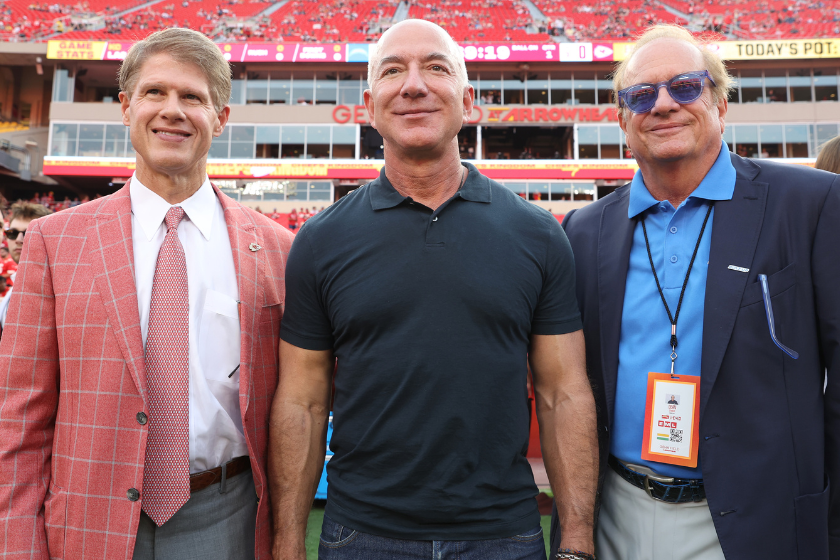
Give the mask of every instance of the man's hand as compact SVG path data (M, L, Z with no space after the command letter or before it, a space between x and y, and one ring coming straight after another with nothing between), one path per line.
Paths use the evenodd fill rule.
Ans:
M268 456L268 471L274 518L274 537L272 551L274 560L306 560L305 537L307 520L324 464L332 378L335 360L331 351L312 351L303 349L281 341L280 346L280 380L273 402L270 418Z
M586 370L583 331L560 335L536 335L532 337L529 357L535 388L537 417L539 422L541 446L547 472L555 497L561 530L561 547L594 554L594 517L599 465L598 439L595 404Z

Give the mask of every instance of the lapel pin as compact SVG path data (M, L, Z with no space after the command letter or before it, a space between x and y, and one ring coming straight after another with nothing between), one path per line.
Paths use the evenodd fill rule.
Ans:
M736 271L746 273L751 269L747 268L739 267L734 265L730 265L729 264L728 269Z
M261 249L262 248L259 244L255 243L251 243L249 246L249 249L253 252L255 252Z

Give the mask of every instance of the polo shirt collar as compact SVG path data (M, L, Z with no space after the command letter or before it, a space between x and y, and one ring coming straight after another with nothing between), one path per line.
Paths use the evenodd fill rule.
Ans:
M736 178L736 171L731 162L729 147L725 142L721 142L721 147L717 159L699 185L688 198L697 198L711 201L724 200L732 200ZM628 217L632 218L660 203L649 192L642 177L641 170L637 170L631 183L628 210Z
M472 164L467 162L462 162L462 165L467 168L468 174L465 182L463 186L460 190L460 195L463 199L474 202L491 203L491 195L490 180L479 172L477 168Z
M468 201L490 203L491 199L490 181L479 172L473 164L464 161L460 162L467 170L467 176L464 184L458 193L461 198ZM395 189L386 176L386 167L382 167L379 178L370 184L370 200L373 211L396 207L407 198L403 196Z

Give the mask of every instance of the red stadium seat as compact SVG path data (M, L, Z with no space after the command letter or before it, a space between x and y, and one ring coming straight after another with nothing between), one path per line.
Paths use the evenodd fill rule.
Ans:
M144 8L145 0L131 0L114 5L113 0L81 0L76 3L46 0L0 0L0 41L35 41L49 39L138 40L157 30L173 26L184 26L199 30L218 42L267 41L348 42L375 41L391 21L400 0L291 0L269 15L264 15L276 2L257 0L163 0ZM659 5L640 0L533 0L546 19L535 19L524 4L516 0L431 0L410 2L409 17L425 19L440 24L459 42L550 41L553 35L562 34L574 41L632 39L652 23L691 23L702 28L716 40L724 40L727 36L742 39L833 37L840 35L840 0L822 0L818 3L790 3L786 0L663 0Z

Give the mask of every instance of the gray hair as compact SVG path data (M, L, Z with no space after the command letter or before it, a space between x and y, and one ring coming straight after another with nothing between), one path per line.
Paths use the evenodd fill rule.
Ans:
M445 47L445 52L451 59L458 82L461 87L465 88L469 85L466 66L463 52L461 48L448 33L445 29L434 23L418 19L408 19L395 25L384 32L376 43L372 45L369 52L368 73L368 86L372 92L375 82L380 60L379 52L382 41L403 23L408 22L422 22L422 24L435 28L441 35L444 40Z
M229 102L231 94L231 69L217 45L200 32L184 28L169 28L154 33L131 47L118 72L120 89L130 98L136 85L140 69L149 58L162 53L166 54L179 63L196 65L207 77L211 98L216 112L220 113Z
M729 73L721 57L707 48L709 41L700 41L684 28L678 25L664 24L659 24L650 27L638 38L630 55L619 63L616 67L613 79L614 96L616 104L619 104L617 92L626 87L625 81L627 69L635 54L645 45L659 39L671 39L685 42L697 48L701 54L705 65L715 84L711 89L713 103L717 103L721 98L726 99L734 86L734 79Z

